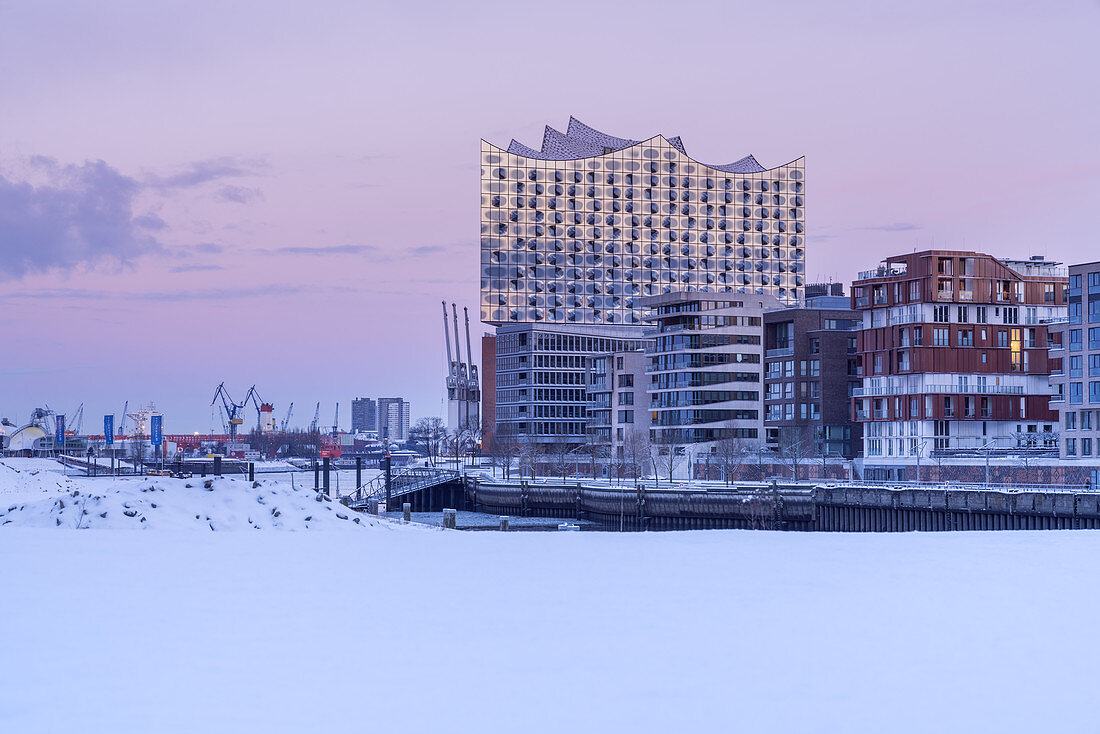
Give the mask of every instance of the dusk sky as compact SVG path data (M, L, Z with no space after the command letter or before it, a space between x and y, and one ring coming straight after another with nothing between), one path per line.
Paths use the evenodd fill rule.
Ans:
M478 308L479 140L540 146L544 123L564 130L570 115L621 138L681 135L690 156L716 164L753 154L767 168L806 155L808 279L845 281L889 255L935 246L974 249L1009 258L1039 254L1069 262L1100 259L1093 222L1100 193L1099 2L959 2L469 3L0 1L0 414L21 425L40 404L68 414L83 400L86 430L101 426L101 415L152 401L165 413L165 432L210 431L213 389L223 380L238 400L253 383L281 419L292 400L295 424L306 425L321 400L321 424L330 426L336 400L346 429L353 396L405 396L414 416L442 415L443 348L440 299ZM474 342L488 330L473 318Z

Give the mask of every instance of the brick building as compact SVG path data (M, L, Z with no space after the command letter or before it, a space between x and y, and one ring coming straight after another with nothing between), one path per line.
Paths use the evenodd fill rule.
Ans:
M1024 261L1002 260L976 252L931 250L889 258L876 269L862 273L852 286L851 306L864 314L857 345L863 371L862 384L851 401L855 419L863 424L864 464L868 478L891 479L913 477L912 468L920 460L1050 450L1058 417L1050 407L1048 323L1066 315L1066 270L1040 256ZM1032 442L1027 434L1047 434Z
M852 309L841 284L807 285L803 307L790 307L765 313L763 318L765 355L764 398L766 442L769 447L779 449L793 441L800 442L806 447L800 454L853 457L862 449L860 424L852 419L849 400L856 388L860 387L859 359L856 353L857 333L862 322L862 313Z

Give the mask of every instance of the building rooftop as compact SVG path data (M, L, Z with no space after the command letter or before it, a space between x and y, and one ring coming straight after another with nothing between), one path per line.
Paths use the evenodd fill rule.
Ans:
M567 131L563 133L549 126L545 126L541 148L537 150L512 139L506 152L530 158L545 160L569 160L599 156L618 151L645 142L614 136L595 129L570 116ZM758 173L767 170L750 154L731 163L719 165L705 164L712 168L733 173ZM679 136L666 139L670 145L686 156L687 152Z

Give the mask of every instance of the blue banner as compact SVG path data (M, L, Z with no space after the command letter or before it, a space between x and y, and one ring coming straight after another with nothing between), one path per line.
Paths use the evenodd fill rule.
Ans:
M104 415L104 426L105 446L112 446L114 443L114 415Z
M56 428L55 439L55 445L59 448L64 447L65 443L65 414L57 414L55 417Z
M162 422L163 416L159 415L153 415L151 418L151 436L150 441L153 446L160 446L163 440L162 429Z

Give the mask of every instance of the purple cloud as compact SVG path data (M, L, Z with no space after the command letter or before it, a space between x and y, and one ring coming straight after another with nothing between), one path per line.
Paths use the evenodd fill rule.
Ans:
M163 250L162 245L145 231L157 228L158 217L150 215L134 217L133 202L142 186L102 161L89 161L79 165L61 166L51 159L37 155L30 163L47 174L47 182L40 185L12 179L0 173L0 277L19 278L28 274L53 270L66 271L111 260L126 264L144 255Z

